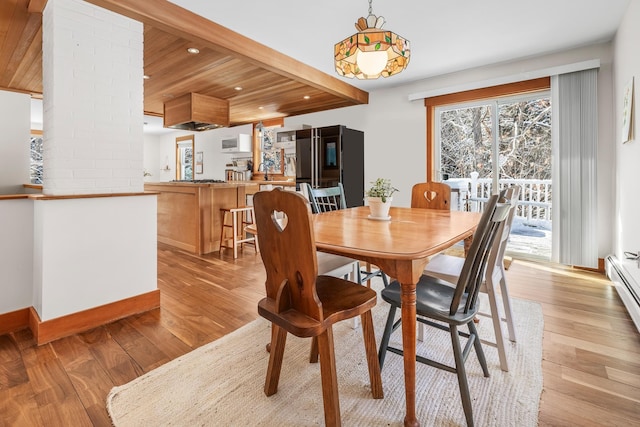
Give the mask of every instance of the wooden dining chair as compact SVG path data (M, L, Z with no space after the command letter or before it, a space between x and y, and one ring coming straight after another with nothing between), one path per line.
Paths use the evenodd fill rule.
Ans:
M520 186L511 186L505 190L504 195L511 208L507 217L502 226L499 236L495 240L490 253L484 281L480 291L488 294L490 311L489 315L492 319L496 342L491 344L496 346L498 351L501 369L508 372L508 361L506 356L505 341L502 325L502 320L507 324L510 341L516 342L516 335L514 321L508 289L504 264L504 256L510 233L515 210L520 192ZM464 263L464 258L443 254L439 254L430 259L425 269L425 273L450 282L456 282L462 270ZM498 285L500 290L504 314L503 318L498 307Z
M330 275L340 277L349 278L349 280L361 283L360 261L354 259L338 255L321 252L317 252L318 275ZM323 199L316 201L310 197L310 192L311 186L305 183L301 183L301 192L311 205L312 212L317 213L320 209L318 205L328 209L328 207L334 205L341 209L346 207L344 199L344 193L340 188L328 189Z
M500 196L495 194L489 200L476 230L460 276L456 283L450 283L424 273L417 284L416 293L416 305L417 321L426 325L450 332L455 362L454 366L444 364L420 355L416 356L417 361L434 367L456 373L467 424L473 426L472 405L466 375L465 362L473 345L485 377L490 376L478 333L473 321L478 309L477 301L479 289L483 279L491 246L508 214L510 205L503 203L498 203ZM394 280L390 285L381 291L382 298L391 305L379 351L380 366L383 366L387 351L403 355L402 349L389 346L390 335L400 326L402 319L395 321L396 310L401 307L401 284ZM470 333L464 333L457 328L466 324ZM465 348L461 348L460 336L467 338Z
M311 204L313 213L322 213L347 208L346 201L342 184L340 183L333 187L321 188L314 188L310 185L306 183L301 184L302 191L308 198ZM383 281L384 286L388 286L388 279L385 273L379 269L372 269L371 264L367 263L365 270L359 270L357 279L359 283L366 283L370 288L370 280L375 277L381 277Z
M340 426L340 412L333 338L333 324L339 321L360 316L361 320L372 395L376 398L383 398L383 393L371 311L376 304L376 291L338 277L317 275L317 265L314 233L310 205L301 194L276 189L272 191L255 193L254 204L257 227L260 237L261 255L266 272L266 296L258 304L258 313L273 324L269 360L264 390L268 397L277 392L287 334L317 339L317 350L320 356L320 366L325 422L327 426Z
M451 191L451 187L445 183L437 182L425 182L416 184L412 187L411 200L411 208L418 208L440 210L450 210ZM417 341L424 341L424 325L418 322Z
M411 208L423 208L441 210L450 210L451 192L451 187L445 183L437 182L426 182L416 184L412 187L411 200Z

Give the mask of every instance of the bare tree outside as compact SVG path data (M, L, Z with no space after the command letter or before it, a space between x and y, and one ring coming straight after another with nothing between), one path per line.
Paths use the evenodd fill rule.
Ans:
M458 189L468 187L465 194L460 194L461 199L467 201L466 209L476 210L481 207L483 202L495 190L493 180L497 177L500 188L513 184L521 185L521 190L509 247L516 252L549 258L551 249L552 168L551 159L551 101L547 95L513 100L488 100L473 106L457 107L440 111L440 162L442 178ZM497 120L498 135L494 135L495 120ZM492 157L497 145L497 158Z
M551 179L551 103L548 97L499 105L499 164L498 171L500 178ZM475 107L446 110L440 115L441 125L441 170L443 175L452 178L469 178L472 171L478 172L481 178L491 178L494 172L491 155L493 138L491 110L488 105Z
M518 102L500 105L499 123L500 135L499 141L500 153L499 177L507 179L551 179L551 103L549 98L543 98L523 102Z
M490 111L487 105L478 107L464 108L445 111L441 114L441 169L444 178L469 178L471 173L475 171L479 173L481 177L492 177L491 155L492 127Z
M42 147L43 149L43 138L40 136L32 136L30 139L30 182L33 184L42 184L43 172Z

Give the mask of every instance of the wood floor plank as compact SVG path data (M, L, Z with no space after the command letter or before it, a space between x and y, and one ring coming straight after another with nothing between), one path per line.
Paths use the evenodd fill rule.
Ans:
M640 395L640 389L631 381L619 381L625 372L634 373L640 372L640 336L625 310L616 291L603 276L568 268L515 261L507 274L511 296L515 297L538 300L543 308L545 327L543 342L543 394L541 400L539 422L540 426L577 425L583 426L628 425L638 425L640 421L640 411L635 398ZM582 300L583 287L588 288L589 298Z
M125 321L151 342L163 342L163 351L169 358L174 359L192 350L192 348L169 331L161 315L161 309L156 309L148 312L129 317Z
M541 408L539 416L539 427L577 426L584 427L617 427L637 425L637 417L627 417L610 408L604 408L573 397L567 394L551 389L545 389L542 394L541 399Z
M29 329L0 336L0 361L9 363L3 368L0 364L0 426L111 426L105 407L105 397L113 385L121 384L226 334L257 318L256 302L264 295L265 272L259 256L249 250L234 260L231 255L215 253L199 256L158 244L158 286L161 292L161 307L76 335L38 347ZM553 264L534 263L515 259L506 274L511 296L540 302L544 318L543 353L543 391L540 403L539 426L628 426L640 424L640 336L610 282L602 275Z
M0 426L35 426L44 425L43 421L38 410L38 404L35 395L30 383L26 382L6 389L0 389Z
M628 333L624 333L582 324L582 323L564 319L559 319L549 316L545 320L546 330L564 336L570 336L587 341L596 342L611 348L630 351L637 351L638 345L637 338Z
M28 376L23 362L21 353L13 336L9 334L0 335L0 390L14 387L28 382Z
M121 320L105 326L114 340L118 343L134 362L145 372L149 371L171 360L161 349L163 343L153 343L124 320Z
M60 360L57 359L27 367L31 384L35 394L34 398L37 404L39 414L46 426L92 426L91 420L79 398L76 390Z
M637 390L620 383L604 380L599 377L593 377L570 368L543 361L544 386L545 390L554 390L572 397L577 401L585 402L599 408L606 409L615 406L617 413L624 417L632 419L640 415L640 403L637 399L638 395Z

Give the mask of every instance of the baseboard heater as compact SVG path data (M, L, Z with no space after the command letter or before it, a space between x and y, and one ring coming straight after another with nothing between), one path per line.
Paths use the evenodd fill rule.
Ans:
M636 261L623 263L614 256L610 255L605 258L605 269L607 277L614 283L616 289L636 326L640 333L640 270ZM635 278L633 273L631 269L635 269Z

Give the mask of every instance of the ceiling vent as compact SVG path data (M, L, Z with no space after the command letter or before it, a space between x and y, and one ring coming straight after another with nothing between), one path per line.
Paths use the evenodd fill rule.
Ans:
M215 98L210 96L194 93L189 93L173 99L164 103L164 127L169 128L196 131L202 131L229 126L229 105L227 100Z

